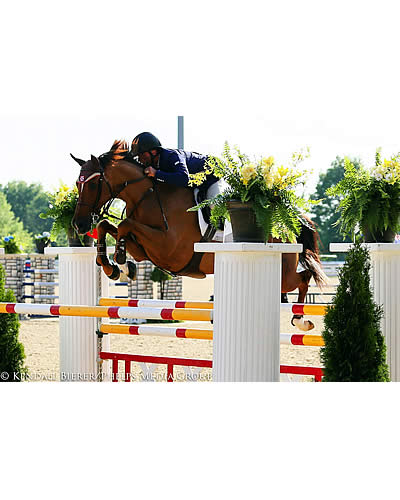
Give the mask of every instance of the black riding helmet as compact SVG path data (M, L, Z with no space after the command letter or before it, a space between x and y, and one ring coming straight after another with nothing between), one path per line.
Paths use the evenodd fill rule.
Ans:
M154 149L162 148L161 143L157 137L152 134L148 132L144 132L139 134L133 139L131 149L131 153L134 157L142 153L148 152Z

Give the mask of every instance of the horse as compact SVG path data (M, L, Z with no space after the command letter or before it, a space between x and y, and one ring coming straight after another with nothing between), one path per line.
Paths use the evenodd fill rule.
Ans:
M110 150L98 157L91 155L91 160L85 161L70 155L81 167L77 183L79 195L72 223L78 234L85 234L92 229L92 225L102 214L102 210L107 212L113 200L117 198L125 202L126 217L116 226L108 220L104 219L97 224L98 237L96 262L111 280L119 279L121 268L131 279L135 279L136 269L134 262L126 260L126 251L138 262L149 260L156 266L176 276L187 276L200 279L214 272L214 253L194 253L194 243L202 241L197 212L187 210L195 205L193 189L166 184L144 175L144 166L133 157L126 141L116 140ZM307 224L303 224L298 240L304 246L301 254L283 254L281 291L283 301L287 293L298 288L298 303L303 303L312 277L318 286L324 285L326 277L322 269L319 257L318 236L313 223L307 218ZM313 323L299 315L293 315L292 324L304 331L314 328ZM116 241L113 263L109 261L106 250L106 236L108 232ZM299 260L304 270L297 272Z

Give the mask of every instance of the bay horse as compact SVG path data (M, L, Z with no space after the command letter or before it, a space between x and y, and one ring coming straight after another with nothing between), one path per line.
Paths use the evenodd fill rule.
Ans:
M92 155L90 160L86 161L71 156L81 167L77 184L79 196L72 224L79 234L84 234L91 230L93 221L98 218L104 206L108 208L114 199L122 199L126 204L126 217L116 227L107 220L103 220L97 224L98 237L96 262L110 279L117 280L120 274L119 264L131 279L135 279L136 267L134 263L126 260L126 251L138 262L149 260L155 265L175 275L203 278L208 274L214 274L214 255L210 253L194 253L194 244L202 239L198 222L198 213L186 211L195 205L193 189L166 184L144 175L144 166L133 158L126 141L114 141L110 151L98 157ZM309 224L302 227L298 242L303 244L302 254L282 254L282 294L298 289L298 303L304 303L311 276L320 287L325 283L325 277L320 264L317 235L312 222L307 218ZM110 263L106 250L106 236L108 232L116 241L114 263ZM313 323L296 314L292 319L292 324L305 331L313 329ZM296 272L299 260L305 270Z

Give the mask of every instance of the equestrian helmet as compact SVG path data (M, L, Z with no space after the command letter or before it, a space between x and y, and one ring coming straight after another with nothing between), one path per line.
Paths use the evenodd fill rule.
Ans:
M131 152L134 157L142 153L148 152L152 150L152 149L156 149L161 147L161 143L157 137L152 134L148 132L144 132L139 134L133 139L131 148Z

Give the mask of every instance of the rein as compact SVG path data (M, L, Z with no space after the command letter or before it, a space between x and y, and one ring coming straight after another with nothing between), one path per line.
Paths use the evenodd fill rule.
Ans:
M97 223L99 219L105 216L109 216L113 218L121 221L125 219L124 214L126 211L126 206L120 218L108 212L113 202L122 192L127 186L140 182L149 178L145 176L139 178L126 181L116 188L116 194L104 175L104 171L94 173L85 180L83 175L78 182L81 186L81 193L84 184L93 178L99 176L99 180L96 198L93 204L91 205L78 200L77 205L87 206L90 207L93 225ZM168 224L162 205L157 188L156 180L152 179L153 186L146 190L138 202L134 206L127 217L130 218L138 207L147 196L153 192L155 192L162 216L165 227L168 232ZM104 180L109 190L110 198L100 210L99 214L96 214L96 208L100 200L103 188L103 180Z

